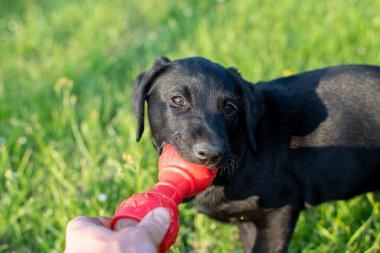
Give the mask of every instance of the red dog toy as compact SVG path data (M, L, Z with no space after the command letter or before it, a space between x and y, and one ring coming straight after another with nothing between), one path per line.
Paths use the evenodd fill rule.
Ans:
M182 158L171 145L166 145L159 159L158 170L159 168L159 181L154 188L143 193L135 195L123 201L116 211L111 223L111 227L114 228L118 220L126 218L139 221L152 210L158 207L164 207L169 209L172 220L169 229L162 242L159 248L160 253L165 253L175 241L179 230L179 222L178 217L179 213L178 206L184 197L190 197L204 190L211 184L215 177L217 170L208 168L204 166L194 164L187 161Z

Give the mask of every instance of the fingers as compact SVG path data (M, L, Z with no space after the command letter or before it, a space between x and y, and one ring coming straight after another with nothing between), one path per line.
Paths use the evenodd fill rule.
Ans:
M142 228L147 232L155 245L158 246L161 242L165 236L166 233L169 227L171 221L171 217L169 211L165 208L160 207L155 209L146 215L137 226L137 227Z
M82 216L78 216L73 219L67 224L67 230L75 230L81 227L91 226L94 225L103 226L109 228L110 228L111 220L111 218L107 217L90 217Z
M129 227L133 227L137 225L138 223L138 221L131 219L119 219L116 223L115 228L114 230L118 231L123 229L124 228Z
M90 223L90 222L96 225L103 226L109 228L111 228L111 223L112 219L108 217L104 217L100 216L101 217L90 217L88 221L86 222Z
M74 240L79 237L81 237L84 235L91 234L95 232L96 231L102 231L102 230L106 231L110 228L111 218L105 217L94 217L78 216L70 221L67 225L66 230L66 240L67 244L70 244L72 240Z
M76 239L81 233L80 231L90 222L91 218L83 216L79 216L77 217L76 217L69 222L66 227L66 245L71 245L75 243L73 243Z
M111 230L110 225L111 219L106 217L101 217L91 218L83 216L78 216L69 222L66 229L66 252L92 252L105 248L110 250L113 246L113 250L108 252L117 252L123 249L130 250L124 252L155 252L165 236L171 221L169 210L162 208L157 208L147 214L136 226L136 221L128 219L120 219L121 222L119 226L127 226L126 228L117 232Z

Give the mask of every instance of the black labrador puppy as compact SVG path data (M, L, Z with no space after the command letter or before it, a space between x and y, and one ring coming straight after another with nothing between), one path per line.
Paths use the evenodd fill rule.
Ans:
M301 210L328 201L351 198L359 194L380 190L380 67L363 65L331 67L253 85L242 78L236 69L224 67L201 57L186 58L173 61L163 57L155 61L153 68L138 75L133 92L133 105L138 121L137 141L144 131L144 102L148 102L148 115L154 144L159 151L168 143L174 146L181 155L190 162L218 168L220 172L212 186L195 198L194 202L200 211L220 221L236 223L246 252L285 252Z

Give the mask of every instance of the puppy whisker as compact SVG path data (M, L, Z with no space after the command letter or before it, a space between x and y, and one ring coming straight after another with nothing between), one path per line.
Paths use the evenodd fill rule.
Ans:
M218 174L221 175L229 175L234 174L237 169L239 165L239 159L236 155L232 154L231 154L229 158L219 164L218 165Z

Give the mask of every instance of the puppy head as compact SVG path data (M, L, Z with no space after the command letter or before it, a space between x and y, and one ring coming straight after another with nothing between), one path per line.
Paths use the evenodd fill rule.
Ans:
M144 128L144 102L148 101L148 115L154 143L159 150L169 142L187 160L194 163L213 167L229 159L232 149L246 145L253 150L256 150L255 127L257 122L261 116L263 107L261 96L254 86L245 81L234 68L225 68L220 65L199 57L188 58L172 61L162 56L154 64L151 70L142 73L137 77L133 91L133 107L137 116L138 124L137 141L141 138Z

